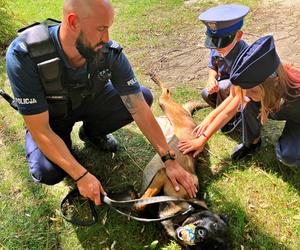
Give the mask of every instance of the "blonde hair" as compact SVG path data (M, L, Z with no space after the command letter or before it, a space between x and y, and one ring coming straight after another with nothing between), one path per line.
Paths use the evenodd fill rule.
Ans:
M280 109L280 105L284 102L292 102L294 98L300 96L300 71L291 64L284 65L280 64L276 70L277 76L273 77L268 77L265 81L258 85L261 91L262 95L261 107L260 112L260 119L262 124L266 123L268 119L268 114L271 112L278 112ZM245 102L245 90L240 89L238 93L243 103Z

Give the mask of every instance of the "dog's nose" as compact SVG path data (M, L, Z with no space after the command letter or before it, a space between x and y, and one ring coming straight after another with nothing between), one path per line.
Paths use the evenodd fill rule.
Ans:
M206 235L207 234L205 229L203 228L199 228L197 231L197 233L200 239L204 239Z

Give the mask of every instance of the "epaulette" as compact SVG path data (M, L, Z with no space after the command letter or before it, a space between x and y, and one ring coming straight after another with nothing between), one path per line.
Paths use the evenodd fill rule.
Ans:
M122 47L115 41L111 40L109 43L109 48L111 48L117 50L119 52L123 51L122 50Z

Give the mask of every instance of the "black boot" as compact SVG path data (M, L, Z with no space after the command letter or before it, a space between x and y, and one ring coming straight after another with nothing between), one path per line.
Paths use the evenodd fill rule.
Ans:
M96 136L90 137L86 135L84 130L83 127L80 127L79 132L79 138L83 141L88 144L90 144L98 148L103 151L114 152L115 152L118 150L119 144L112 134L110 134L102 136Z
M248 147L246 146L242 143L238 145L234 148L232 152L231 157L234 160L238 160L242 159L247 156L254 153L261 145L261 139L259 139L259 140L256 144L252 144Z

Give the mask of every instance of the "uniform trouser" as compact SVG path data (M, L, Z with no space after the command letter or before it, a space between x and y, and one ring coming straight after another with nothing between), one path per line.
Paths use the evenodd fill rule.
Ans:
M50 125L52 129L57 135L61 137L69 149L70 151L72 146L70 134L76 121L83 121L85 133L91 136L105 135L119 129L134 120L126 108L118 94L111 84L107 84L103 92L95 96L95 98L86 102L71 115L63 119L50 119ZM60 182L63 178L67 176L67 173L46 158L33 140L28 130L26 130L25 145L26 156L29 166L30 173L34 181L50 185ZM152 95L149 89L141 87L142 92L147 103L151 106L153 99Z
M290 166L300 166L300 123L292 120L287 120L282 133L275 145L275 151L277 159L284 164ZM258 116L260 108L260 103L256 102L250 101L246 107L244 111L242 116L243 118L242 122L243 130L243 142L246 146L250 146L256 138L260 137L261 125L260 120ZM271 119L275 119L271 114L270 116Z
M252 142L259 137L260 137L261 127L261 123L259 118L258 118L260 110L260 102L256 102L250 101L242 111L242 140L245 146L249 147L249 146L254 143Z
M219 81L218 85L219 87L219 91L214 93L210 94L206 88L201 91L201 95L204 100L213 108L215 108L218 106L229 96L230 92L231 82L227 79L225 80L223 80ZM237 119L239 119L239 113L237 116L233 117L231 121L228 122L233 122Z
M284 164L288 166L300 166L300 123L293 121L289 120L287 121L286 121L284 129L275 146L275 151L277 159Z

